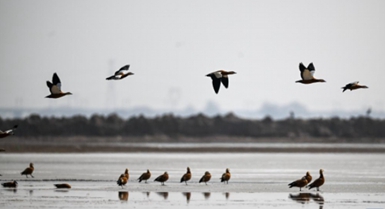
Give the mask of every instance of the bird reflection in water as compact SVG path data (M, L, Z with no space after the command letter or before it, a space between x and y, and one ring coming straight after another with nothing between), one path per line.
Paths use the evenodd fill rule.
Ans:
M191 195L191 192L184 192L182 193L186 198L187 205L190 201Z
M230 195L230 194L231 193L228 192L224 193L224 194L226 198L226 200L228 200Z
M310 195L313 201L319 204L319 209L323 209L324 201L323 195L322 197L319 193L318 195L318 193L314 194L311 193Z
M120 191L118 194L119 199L122 201L128 201L129 193L126 191Z
M209 192L204 192L203 194L206 200L210 198L211 193Z
M17 188L6 188L2 191L6 191L16 193L17 192Z
M164 200L167 200L168 196L168 192L158 192L156 193L164 198Z
M319 204L320 207L318 208L322 209L323 208L324 200L323 196L317 193L316 194L310 193L300 193L296 194L291 194L290 193L289 198L297 202L302 204L309 203L310 199L311 199L318 204Z
M304 204L309 202L310 200L310 193L300 193L296 194L289 194L289 198L299 203Z
M143 194L145 194L148 199L150 195L150 192L143 192Z

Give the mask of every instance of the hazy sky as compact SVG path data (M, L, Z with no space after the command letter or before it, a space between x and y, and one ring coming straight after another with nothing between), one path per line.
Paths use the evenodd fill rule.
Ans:
M89 108L119 108L145 106L160 109L193 107L198 110L204 108L208 101L216 103L224 110L257 109L266 102L283 105L295 102L303 104L310 110L344 109L349 110L368 108L385 111L384 81L385 71L385 1L363 0L300 1L216 0L196 0L192 1L174 0L107 1L87 0L58 1L52 0L0 0L0 96L0 107L17 107L36 108L62 106ZM210 78L204 75L219 69L232 70L238 73L231 76L229 89L221 88L218 96L214 93ZM326 79L326 83L307 85L295 83L300 77L298 66L299 62L308 63L313 62L316 69L315 77ZM45 80L51 80L53 72L57 72L62 82L62 91L69 91L74 94L55 100L43 98L49 93ZM105 81L107 77L125 64L129 64L134 75L120 81ZM341 87L354 80L369 86L369 89L342 93Z

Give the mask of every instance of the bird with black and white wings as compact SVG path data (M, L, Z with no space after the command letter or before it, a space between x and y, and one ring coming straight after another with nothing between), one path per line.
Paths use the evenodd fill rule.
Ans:
M219 71L216 71L206 75L212 79L212 83L215 93L218 93L219 91L220 85L221 83L226 87L224 88L228 88L229 84L229 80L228 75L235 74L237 73L233 71L217 70Z
M130 65L126 65L122 67L117 71L116 70L115 74L105 79L108 80L120 80L130 75L134 75L134 73L130 72L129 71Z
M318 79L314 78L315 68L313 64L314 63L310 63L307 68L302 64L304 63L300 63L299 66L300 71L300 75L302 79L295 82L306 84L309 84L319 82L327 82L323 79Z
M5 131L1 131L0 129L0 138L2 138L6 137L10 135L14 135L14 131L17 129L18 125L15 125L13 128Z
M45 97L48 98L54 98L54 99L62 97L66 95L71 95L73 94L69 92L63 93L61 90L61 85L62 85L60 80L57 74L58 73L54 73L52 79L52 84L50 81L46 81L48 87L51 94Z

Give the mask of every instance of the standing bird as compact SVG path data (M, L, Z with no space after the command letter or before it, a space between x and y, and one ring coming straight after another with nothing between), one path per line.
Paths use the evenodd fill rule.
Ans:
M301 178L307 178L305 179L309 182L307 183L310 183L312 179L312 176L311 176L309 171L307 171L304 177Z
M368 88L368 87L364 85L359 85L359 83L358 85L359 81L355 81L357 82L353 82L346 84L343 88L342 86L343 91L341 92L343 92L349 89L350 91L355 90L361 88Z
M148 168L147 171L148 172L143 173L137 180L140 182L144 180L145 182L146 184L147 182L147 181L151 176L151 174Z
M55 184L53 185L57 188L65 188L70 189L71 187L69 184L65 183L61 184Z
M1 131L0 129L0 138L4 138L11 135L14 135L14 131L17 129L18 125L15 125L13 128L5 131Z
M62 97L66 95L71 95L73 94L69 92L63 93L61 90L61 82L57 74L55 73L53 74L52 83L49 81L46 82L49 89L51 93L50 95L46 96L46 98L54 98L54 99Z
M128 171L129 171L126 167L124 175L127 179L128 181L129 179L129 175Z
M207 182L211 179L211 175L207 170L205 173L201 178L199 182L199 183L204 182L205 182L206 186L207 184Z
M27 167L22 173L21 171L21 175L26 175L27 179L29 174L33 179L34 177L32 174L34 170L33 163L30 163L29 167Z
M128 72L130 65L126 65L122 67L117 71L116 71L114 75L111 76L106 78L106 80L119 80L124 78L130 75L134 75L134 73L130 72Z
M128 180L127 177L123 174L121 174L117 182L117 184L123 188L124 184L125 186Z
M163 172L165 173L157 177L154 181L162 182L161 183L163 186L165 181L166 182L168 180L169 176L167 172Z
M18 184L17 181L10 181L12 182L8 182L2 183L3 188L4 187L9 187L13 188L17 187Z
M227 89L229 85L229 82L228 75L232 74L236 74L237 73L233 71L229 71L219 70L217 71L216 71L206 75L206 76L211 77L212 81L212 83L214 90L217 95L218 92L220 87L220 83L222 83Z
M184 181L187 186L187 181L189 181L190 180L192 175L189 167L187 167L187 171L181 178L180 182L182 183Z
M323 185L325 181L325 179L323 173L323 169L320 169L319 174L320 172L320 177L310 184L311 185L306 186L310 189L309 190L316 187L317 189L317 191L319 191L319 187Z
M306 186L308 183L307 178L306 180L306 176L302 177L302 178L292 182L293 183L288 184L289 188L295 187L299 187L301 192L301 188Z
M319 82L326 82L325 80L321 79L317 79L313 77L314 73L315 73L315 69L313 63L310 63L307 68L302 64L304 63L300 63L299 66L300 71L300 75L302 79L302 80L295 81L298 83L307 84L309 84Z
M226 183L226 181L228 185L228 181L229 181L231 177L231 173L230 173L228 168L226 168L226 172L222 174L221 179L220 177L221 181L222 182Z

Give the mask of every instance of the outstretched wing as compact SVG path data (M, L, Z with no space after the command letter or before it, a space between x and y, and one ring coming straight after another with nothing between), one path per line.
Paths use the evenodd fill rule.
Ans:
M52 82L53 86L50 89L50 90L52 94L56 94L61 93L61 82L57 74L55 72L53 75ZM47 84L48 86L48 83Z
M214 90L216 94L219 92L220 84L221 83L220 79L216 78L215 79L213 75L212 78L212 83Z
M53 75L52 81L53 85L60 85L61 87L61 82L57 74L55 72Z
M125 71L128 71L130 66L131 65L126 65L122 67L117 71L116 70L115 75L118 75Z
M314 63L310 63L307 68L310 72L312 76L313 74L314 76L315 70L315 68L313 64Z
M229 80L227 74L225 77L224 75L221 79L222 84L227 88L228 88L229 84Z

